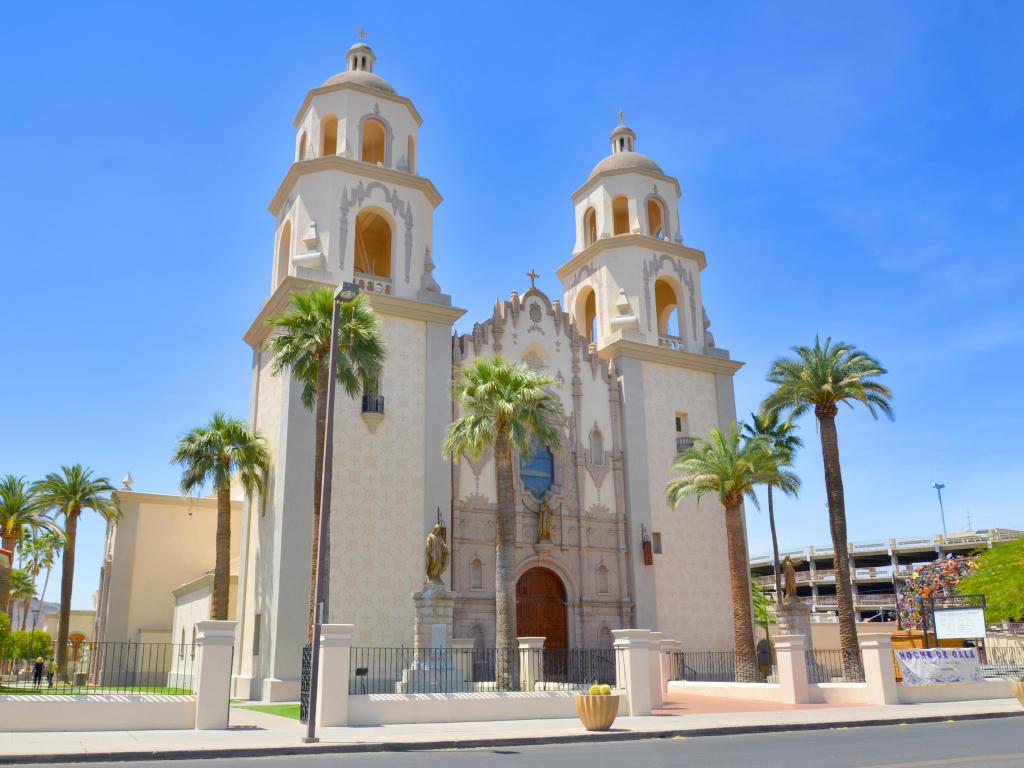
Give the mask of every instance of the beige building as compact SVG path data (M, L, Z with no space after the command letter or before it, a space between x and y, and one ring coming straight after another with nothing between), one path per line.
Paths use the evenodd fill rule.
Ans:
M742 366L714 343L702 302L701 272L708 264L704 253L684 243L679 217L680 183L635 149L636 134L623 124L613 130L610 155L599 162L571 197L576 244L557 273L565 293L551 298L533 286L502 301L466 335L453 335L453 325L462 315L433 277L432 216L442 198L432 182L418 173L420 116L412 102L374 72L376 57L362 42L347 51L348 68L309 91L296 113L293 162L268 206L276 221L270 294L244 337L252 350L251 424L270 441L274 465L267 497L245 504L241 527L234 695L275 700L297 698L308 603L313 469L313 414L302 405L297 382L271 373L272 356L264 351L269 318L287 309L293 293L313 286L357 282L381 317L389 357L378 386L357 401L341 396L337 401L328 620L355 624L357 645L410 646L414 614L411 594L423 585L423 539L440 516L450 531L451 567L445 577L456 594L455 633L485 647L494 645L494 466L491 457L446 463L439 448L454 414L450 396L452 367L499 353L553 375L566 417L560 452L541 445L516 466L518 611L520 634L545 635L550 647L608 647L611 629L636 626L660 630L696 649L729 649L732 628L723 511L713 500L669 510L663 499L676 451L713 426L726 427L735 417L732 376ZM550 535L539 526L541 505L551 517Z
M121 518L108 524L96 603L95 624L88 633L88 639L113 642L154 643L179 643L183 635L190 643L193 621L209 618L209 600L205 604L205 616L193 610L187 613L194 620L181 631L178 602L203 605L201 598L203 586L215 564L216 500L213 496L199 498L137 492L127 487L115 493L122 512ZM236 568L242 505L239 494L233 490L231 550ZM228 607L233 615L234 591Z

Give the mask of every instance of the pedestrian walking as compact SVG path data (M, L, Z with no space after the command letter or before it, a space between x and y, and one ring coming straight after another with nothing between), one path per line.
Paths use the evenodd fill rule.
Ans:
M44 660L42 656L38 656L36 660L33 669L33 687L38 689L41 685L44 671Z
M54 678L56 670L56 661L52 658L47 662L46 669L46 674L48 685L48 689L53 687Z

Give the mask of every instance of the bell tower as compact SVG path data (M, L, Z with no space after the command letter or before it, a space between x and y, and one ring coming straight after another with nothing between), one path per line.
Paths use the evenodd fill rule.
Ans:
M742 364L730 360L728 351L716 347L703 306L700 272L708 265L704 252L684 244L679 215L680 184L653 159L636 151L637 135L622 119L610 134L611 154L599 162L572 196L576 238L571 258L557 270L565 292L565 305L579 331L614 369L622 416L621 451L611 459L622 464L626 481L625 508L629 568L635 592L636 626L657 628L668 636L729 648L731 627L711 603L728 604L728 584L709 583L698 564L727 561L722 511L715 502L706 502L699 508L689 500L676 510L667 506L664 493L674 458L712 428L727 429L736 418L732 377ZM649 544L654 557L645 559L643 550ZM672 555L660 561L658 552Z

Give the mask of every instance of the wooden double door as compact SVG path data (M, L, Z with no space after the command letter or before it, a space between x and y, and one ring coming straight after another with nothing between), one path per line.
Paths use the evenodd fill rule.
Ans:
M523 574L518 581L516 591L517 596L516 613L518 637L545 637L545 650L568 649L567 609L565 589L559 577L551 570L541 567L534 567Z

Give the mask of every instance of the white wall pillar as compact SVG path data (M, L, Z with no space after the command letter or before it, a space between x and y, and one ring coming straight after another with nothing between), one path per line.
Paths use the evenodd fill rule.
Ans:
M232 655L237 622L208 620L196 622L198 653L196 695L196 714L195 729L200 730L226 729L228 725Z
M887 632L870 632L859 635L859 639L867 687L868 703L881 705L899 703L899 684L896 680L895 673L891 634Z
M634 717L651 715L650 637L651 631L644 629L621 629L612 631L614 639L613 645L616 651L617 679L618 686L625 689L629 715Z
M520 662L520 688L524 691L534 691L537 682L543 682L543 652L545 637L518 637L518 643Z
M348 705L350 658L354 625L350 624L326 624L321 626L321 634L316 722L322 727L343 726L348 725Z
M651 702L651 708L660 707L663 703L663 689L661 664L663 633L659 631L651 631L649 638L649 667Z
M662 652L660 657L661 671L661 680L663 696L667 691L668 682L676 678L677 673L675 661L676 659L676 654L682 650L682 641L676 640L662 640L661 644L662 648Z
M775 636L774 642L781 702L791 704L809 703L810 699L806 664L805 637L801 634L784 634Z

